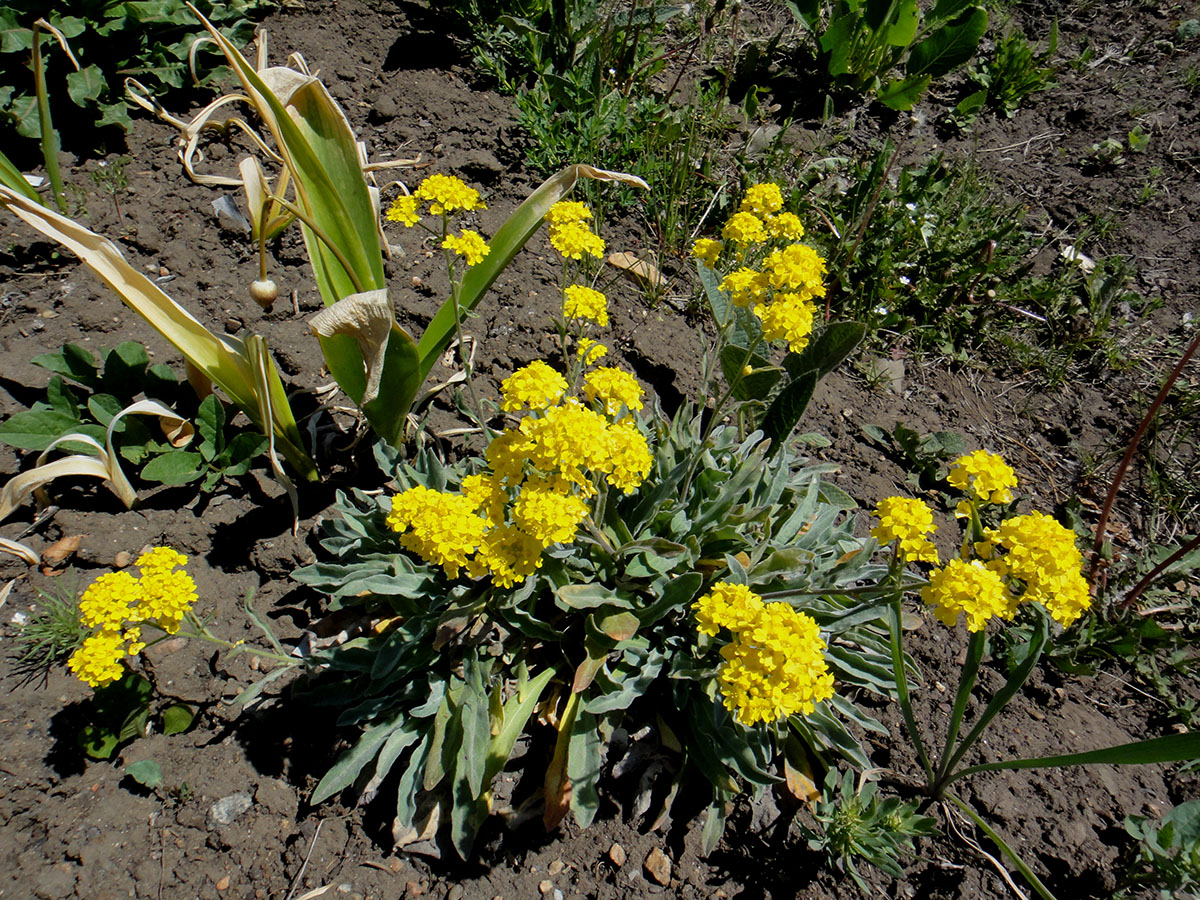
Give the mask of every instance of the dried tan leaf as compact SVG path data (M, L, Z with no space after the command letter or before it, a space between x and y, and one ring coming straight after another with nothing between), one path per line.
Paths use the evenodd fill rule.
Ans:
M43 564L54 567L62 564L65 560L78 551L85 534L77 534L61 538L43 550L42 557Z
M657 266L652 260L652 255L647 252L640 255L629 252L616 252L608 255L607 262L614 267L620 270L637 282L653 289L659 289L666 286L666 280Z

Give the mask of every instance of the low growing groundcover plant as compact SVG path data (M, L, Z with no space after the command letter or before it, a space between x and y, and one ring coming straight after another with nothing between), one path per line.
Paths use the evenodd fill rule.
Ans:
M1091 603L1072 533L1039 510L1017 513L1016 472L986 450L961 455L946 474L965 527L958 555L942 565L933 543L934 511L917 498L887 497L876 508L878 524L867 537L855 535L853 499L827 479L836 466L804 458L789 437L818 378L849 352L860 333L820 323L813 299L824 296L824 260L809 247L777 184L752 185L717 239L704 237L694 249L719 336L704 370L709 409L687 402L667 417L629 371L601 364L608 303L593 270L605 247L584 204L563 200L546 211L550 245L562 258L559 360L533 360L502 381L499 404L472 395L473 414L487 441L483 454L449 461L425 449L408 458L381 440L375 455L396 486L384 496L355 489L341 493L319 536L326 558L293 574L357 620L338 641L298 658L275 644L277 669L241 695L244 701L294 667L313 676L295 685L294 701L331 706L358 736L317 785L312 803L348 790L394 803L394 844L469 857L477 831L491 813L522 818L533 807L551 829L569 815L585 827L597 816L615 735L653 733L672 760L655 792L664 818L694 777L708 787L703 846L715 848L735 796L780 785L809 803L823 795L808 844L832 853L860 883L855 857L894 875L935 823L910 801L878 796L864 733L888 734L861 701L898 702L925 777L919 790L929 802L956 806L994 841L1042 898L1051 893L981 814L947 789L958 779L998 768L1173 761L1200 754L1200 739L1186 733L1079 754L962 767L963 758L1034 670L1050 630L1044 616L1019 662L961 740L957 737L988 646L988 624L1037 603L1061 627L1085 614ZM118 572L94 584L83 613L99 629L77 653L71 668L102 690L141 649L144 620L171 634L187 618L194 636L226 646L189 615L194 593L143 614L137 580ZM903 646L901 603L911 592L951 627L964 615L971 636L943 751L932 756L913 714L908 687L919 674ZM484 240L442 230L452 280L455 259L476 266L491 252ZM141 560L144 580L170 576L182 558L163 548ZM395 203L387 218L412 227L428 199L420 191ZM519 782L512 795L495 780L519 756ZM787 357L775 365L770 343L787 345ZM449 180L435 193L444 199L460 189Z

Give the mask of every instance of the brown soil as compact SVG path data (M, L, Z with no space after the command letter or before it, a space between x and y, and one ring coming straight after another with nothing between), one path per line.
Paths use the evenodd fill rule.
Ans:
M161 691L202 709L197 727L183 735L135 740L112 762L85 761L73 744L88 690L61 667L34 681L8 678L0 709L1 894L14 897L293 898L327 885L327 897L529 898L543 892L567 898L837 897L856 891L776 821L770 801L739 806L718 852L703 858L694 820L649 832L619 784L592 829L545 835L537 822L510 832L489 824L474 862L464 865L392 853L380 809L307 804L311 789L347 739L322 711L272 703L246 714L225 703L256 675L249 657L227 661L200 643L168 641L145 654ZM969 136L942 140L936 118L950 97L930 97L908 118L858 110L858 142L887 132L913 159L940 144L952 158L971 157L1069 244L1083 214L1111 216L1115 229L1083 249L1093 257L1122 252L1135 262L1139 290L1164 300L1156 312L1120 326L1132 367L1046 392L1032 374L911 360L897 390L874 389L853 375L835 374L822 383L804 428L828 435L843 485L866 507L904 483L904 469L861 435L861 423L961 431L971 444L1002 451L1034 488L1033 502L1045 509L1064 502L1080 482L1082 460L1118 448L1185 334L1200 286L1198 105L1182 74L1200 65L1200 43L1175 41L1175 25L1197 13L1193 4L1014 10L1029 35L1044 34L1057 14L1063 61L1093 47L1092 63L1060 68L1058 88L1031 98L1012 120L984 115ZM266 21L275 53L298 51L320 72L376 158L417 156L478 183L489 195L481 230L490 233L538 182L522 168L523 142L509 98L472 87L472 73L436 18L416 6L342 0L309 0L280 11ZM58 513L24 539L39 549L66 535L86 535L74 561L84 583L147 544L169 544L187 554L213 629L232 638L257 639L240 608L248 591L285 639L294 638L321 615L314 598L287 577L316 556L306 537L340 488L378 486L380 475L346 435L322 454L326 482L302 491L299 538L294 538L289 501L261 470L198 501L190 489L149 489L134 512L91 483L52 486ZM168 291L207 324L264 334L293 390L312 390L325 382L305 319L321 305L296 235L284 239L273 271L284 299L266 314L245 297L256 259L245 240L218 229L210 208L217 194L182 177L168 126L139 117L127 143L132 158L123 222L86 176L101 159L71 159L69 180L87 188L88 227L117 236L130 261L158 273ZM966 791L1061 898L1108 898L1120 874L1124 815L1157 815L1195 791L1195 782L1160 768L1095 768L979 776ZM1 415L27 406L48 375L29 360L70 340L94 348L142 340L160 361L178 363L172 349L82 269L7 217L0 222ZM979 754L982 760L1100 747L1163 732L1163 708L1115 672L1069 679L1047 668L997 723ZM545 332L556 273L540 236L505 274L468 328L480 342L476 367L485 385L553 349ZM632 293L615 307L611 333L615 353L666 400L696 394L702 334L668 304L648 307ZM1001 898L1011 892L963 826L923 844L904 884L871 875L882 897ZM963 641L925 621L912 647L926 678L916 701L932 735L948 715ZM387 264L406 326L418 333L440 303L436 260L399 238L408 251ZM2 611L6 646L51 579L0 559L0 577L15 582ZM1108 172L1081 164L1096 141L1126 135L1136 123L1153 136L1148 149ZM152 757L186 794L166 802L123 777L123 765ZM1136 552L1154 514L1135 492L1120 510ZM877 763L901 770L911 763L900 739L874 742ZM241 793L251 804L231 825L216 824L213 803ZM672 860L669 886L654 884L642 865L654 849ZM33 520L27 509L0 526L3 536L17 537ZM0 471L13 474L31 461L0 446ZM232 170L237 156L213 143L208 164ZM898 739L902 727L896 710L878 711ZM685 296L690 289L681 273L671 291ZM612 845L625 849L625 865L613 864ZM1002 676L984 667L991 688ZM454 418L446 404L434 422ZM1147 180L1158 194L1141 199Z

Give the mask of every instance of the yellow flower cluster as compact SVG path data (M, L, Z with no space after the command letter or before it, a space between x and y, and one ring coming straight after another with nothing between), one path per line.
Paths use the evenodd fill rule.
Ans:
M95 688L120 679L124 672L123 659L141 652L145 645L141 638L141 624L152 624L168 634L175 634L197 598L195 582L185 571L174 571L187 563L188 558L168 547L156 547L142 554L136 563L140 570L140 578L124 571L102 574L84 591L79 603L81 619L86 626L97 629L70 658L68 666L79 678Z
M999 455L983 450L978 450L956 459L946 479L951 486L986 503L1005 504L1012 501L1011 490L1017 486L1017 479L1014 471Z
M754 305L754 313L762 323L764 339L768 341L786 341L791 352L799 353L807 346L812 330L816 310L812 302L796 293L776 293L771 303Z
M476 514L477 505L463 495L437 491L418 485L395 496L386 520L389 527L401 534L400 544L430 562L442 566L448 577L456 577L468 558L479 547L489 522Z
M754 303L759 303L766 298L768 283L768 278L766 274L747 267L742 267L726 275L719 285L720 289L729 293L731 301L737 306L742 307L748 306Z
M603 327L608 325L607 299L603 293L587 286L576 284L565 288L563 294L563 317L569 319L576 318L591 321Z
M580 260L585 254L598 258L603 255L605 244L602 238L595 234L585 222L592 215L585 205L576 201L560 201L552 206L544 217L549 226L549 238L553 248L566 258Z
M608 351L606 346L589 338L584 337L579 339L577 349L577 356L583 360L585 366L589 366L593 365L601 358L606 355Z
M500 383L503 399L501 405L502 411L517 411L527 407L531 409L543 409L558 402L566 390L567 382L563 376L542 360L535 360L515 372Z
M602 476L611 487L630 494L645 480L653 463L648 444L630 415L614 421L621 411L642 408L642 389L632 376L615 369L601 369L588 375L587 397L604 411L599 412L574 397L563 398L567 382L545 362L535 360L502 383L504 411L529 410L516 427L497 433L484 452L489 470L464 478L459 494L416 487L394 497L388 525L401 534L401 545L430 562L442 566L449 577L457 577L462 568L473 578L490 577L494 586L510 587L527 579L542 563L542 553L549 545L572 542L589 513L588 499L597 494L593 479Z
M910 498L890 497L878 502L875 514L881 523L869 533L882 544L898 541L898 552L904 561L938 563L937 550L926 536L936 530L931 509L922 501Z
M440 174L434 174L423 180L414 193L399 195L385 214L386 220L404 224L407 228L418 224L421 218L420 211L422 203L428 203L430 213L436 217L462 210L469 211L486 209L478 191L470 187L457 177Z
M721 582L693 604L699 631L715 636L723 627L732 633L734 639L720 650L724 661L718 675L724 703L741 723L751 726L759 722L770 722L794 714L812 714L816 704L833 696L833 676L828 671L823 655L826 645L813 618L783 602L766 603L746 586Z
M490 252L490 248L481 235L476 231L469 229L464 229L458 237L452 234L446 236L440 245L464 257L468 266L478 265Z
M584 378L584 392L589 402L594 402L597 398L601 400L608 416L617 418L622 408L631 412L641 410L644 406L642 399L644 392L632 374L613 367L602 367L589 372Z
M1011 620L1018 603L999 574L979 560L965 561L954 557L946 566L931 573L929 585L922 589L921 595L924 602L933 607L934 615L944 624L953 628L960 614L965 614L968 631L976 632L982 630L993 616Z
M954 625L960 613L965 613L969 630L979 632L993 615L1010 620L1022 602L1040 603L1059 624L1069 626L1092 605L1088 586L1081 572L1083 559L1076 545L1074 533L1048 515L1037 511L1003 520L996 528L983 530L984 539L963 550L976 558L954 560L930 575L930 584L922 590L922 598L934 608L935 615L947 625ZM985 502L1008 503L1017 481L1014 471L998 456L981 450L960 458L951 473L951 484Z
M432 215L438 216L459 210L472 211L486 208L478 191L468 186L459 178L442 174L433 174L423 180L415 192L415 196L430 203L430 211Z
M750 186L739 207L722 228L722 237L736 249L733 256L739 263L761 259L761 268L743 264L724 276L719 286L737 307L751 307L762 324L764 339L785 342L791 352L800 352L807 346L814 324L816 309L812 301L826 296L825 277L827 273L826 261L811 247L797 242L805 233L798 215L782 210L783 194L779 184L765 183ZM725 252L727 244L711 238L701 238L693 243L692 255L708 268L714 269Z
M1048 515L1036 511L1007 520L984 534L994 545L1007 551L1006 555L997 558L992 564L1000 573L1024 583L1024 591L1020 600L1041 603L1055 620L1065 626L1072 624L1092 603L1086 580L1081 573L1083 561L1075 541L1074 533Z
M692 256L702 261L708 269L714 269L719 258L724 249L724 244L718 240L706 238L700 238L695 241L692 248Z

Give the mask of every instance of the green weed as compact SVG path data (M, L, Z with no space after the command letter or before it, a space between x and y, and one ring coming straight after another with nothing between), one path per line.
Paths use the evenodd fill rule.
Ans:
M15 670L23 676L34 676L67 659L83 642L90 630L80 620L74 570L68 570L50 591L38 589L39 602L15 636Z

